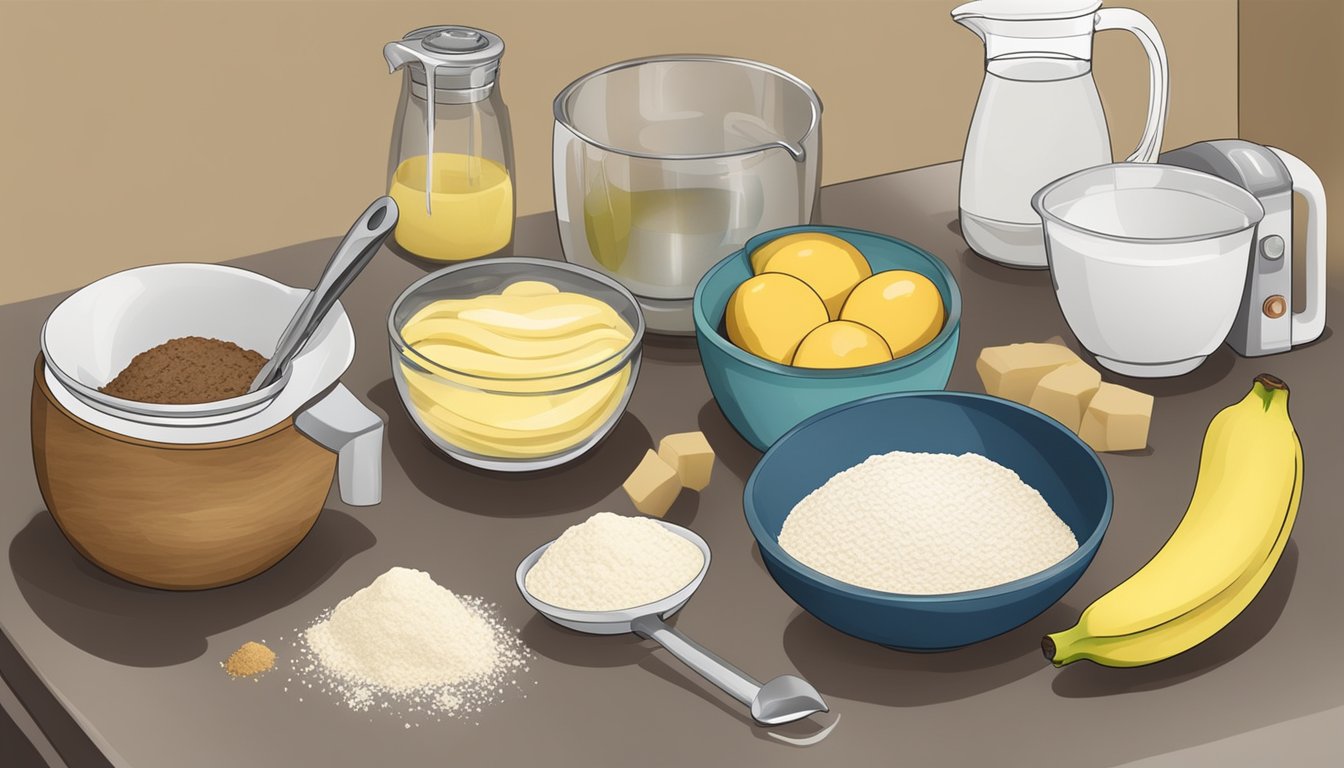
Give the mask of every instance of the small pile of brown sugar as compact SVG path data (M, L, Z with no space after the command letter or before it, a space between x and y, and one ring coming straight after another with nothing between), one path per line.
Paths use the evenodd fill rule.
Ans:
M225 670L231 677L249 677L258 675L271 669L274 665L276 658L275 653L265 645L257 642L250 641L245 643L228 657L224 665Z
M217 401L245 394L268 359L255 351L243 348L232 342L194 336L171 339L135 356L127 367L99 391L106 394L134 401L159 404L193 404Z

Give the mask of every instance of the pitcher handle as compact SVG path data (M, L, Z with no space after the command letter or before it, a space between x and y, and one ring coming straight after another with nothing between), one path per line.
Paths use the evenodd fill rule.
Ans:
M1327 210L1325 193L1322 182L1312 169L1294 155L1273 147L1268 147L1285 165L1292 179L1293 192L1302 195L1308 206L1307 236L1305 254L1305 281L1306 299L1303 310L1292 314L1291 342L1293 346L1313 341L1321 335L1325 326L1327 266L1326 261ZM1291 259L1293 254L1285 254L1285 258Z
M381 501L383 421L339 383L330 393L295 417L295 427L317 443L338 454L337 467L339 492L343 502L353 506L376 505Z
M1155 163L1160 152L1168 104L1168 65L1164 47L1157 29L1147 17L1138 11L1122 8L1103 8L1096 12L1096 30L1122 30L1131 32L1138 38L1147 55L1150 66L1149 106L1143 135L1136 150L1126 159L1130 162Z

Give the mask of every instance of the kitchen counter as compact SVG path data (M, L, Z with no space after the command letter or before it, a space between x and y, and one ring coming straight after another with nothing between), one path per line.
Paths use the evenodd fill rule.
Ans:
M1344 757L1344 671L1337 650L1344 628L1341 609L1344 473L1344 411L1336 399L1344 373L1344 347L1331 336L1282 356L1247 360L1223 347L1191 375L1165 381L1111 379L1157 395L1149 449L1102 456L1115 490L1114 520L1093 565L1063 600L1020 629L965 649L933 655L888 650L838 633L798 609L765 572L741 513L742 488L759 455L727 425L708 392L693 340L649 338L631 407L607 441L569 467L525 475L490 474L453 463L424 441L403 411L390 376L384 321L392 299L429 267L384 251L343 299L360 345L344 384L387 419L384 500L377 508L347 508L334 492L310 535L279 565L241 585L194 593L161 592L124 583L86 562L64 539L43 505L32 470L27 426L32 364L42 321L61 295L0 307L4 366L0 380L0 488L6 489L0 523L0 673L67 764L162 768L256 765L862 765L1111 765L1338 764ZM1305 449L1307 474L1299 519L1288 550L1258 599L1221 634L1187 654L1151 667L1116 671L1084 663L1056 671L1040 655L1039 636L1071 625L1085 605L1143 565L1179 522L1193 487L1204 428L1217 410L1241 398L1258 372L1276 373L1292 387L1291 408ZM679 628L760 679L795 671L817 686L840 723L814 747L787 746L752 724L745 710L649 643L631 636L593 637L562 630L532 612L513 586L514 567L527 552L598 510L634 513L619 484L663 434L702 429L719 455L712 483L702 493L685 492L667 518L700 532L714 551L713 565L696 596L675 619ZM407 725L383 713L354 713L289 672L296 630L394 565L421 568L455 592L486 597L536 654L519 688L474 718ZM949 389L982 390L972 364L982 346L1068 335L1045 272L1002 269L969 252L956 226L957 164L946 164L829 187L823 193L823 221L901 236L943 258L960 283L965 305L960 348ZM291 284L310 285L336 243L334 239L298 245L232 262ZM279 667L256 682L230 680L219 665L241 642L265 639L281 656ZM516 254L560 257L554 218L546 214L519 221ZM820 728L808 721L775 732L802 737ZM1336 313L1344 304L1338 280L1329 291Z

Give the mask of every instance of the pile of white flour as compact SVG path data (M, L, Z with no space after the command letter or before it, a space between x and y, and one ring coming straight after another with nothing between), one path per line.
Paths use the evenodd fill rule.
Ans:
M697 546L651 519L628 517L602 511L584 522L570 527L547 549L525 577L525 587L531 595L551 605L572 610L597 611L619 610L646 604L669 596L687 585L698 575L704 564L704 557Z
M343 700L350 708L362 711L375 707L435 714L465 715L477 711L502 693L505 682L516 685L515 671L527 669L528 654L514 633L508 631L485 604L473 598L461 598L433 581L426 572L396 566L344 600L301 634L307 664L299 669L311 689L314 682Z
M941 594L985 588L1028 576L1055 564L1077 549L1077 539L1036 490L1022 482L1016 473L980 455L896 452L876 456L837 474L794 506L782 528L778 543L790 555L814 569L843 582L885 592L908 594Z

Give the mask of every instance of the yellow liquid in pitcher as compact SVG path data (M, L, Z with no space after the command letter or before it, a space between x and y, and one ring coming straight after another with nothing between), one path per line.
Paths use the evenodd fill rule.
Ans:
M399 217L394 236L400 246L420 257L443 261L457 261L487 255L505 247L511 239L513 223L513 187L506 168L501 164L488 159L455 153L434 153L431 200L432 212L426 212L425 189L426 157L422 155L411 157L401 163L394 172L389 194L399 206Z

